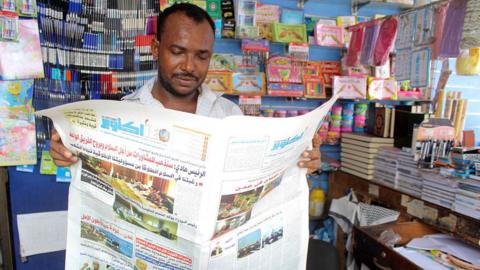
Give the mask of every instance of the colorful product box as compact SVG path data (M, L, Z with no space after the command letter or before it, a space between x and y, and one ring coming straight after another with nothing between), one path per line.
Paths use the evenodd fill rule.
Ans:
M283 83L268 83L268 94L274 96L284 96L295 97L299 97L303 96L304 92L304 86L303 84Z
M273 41L285 43L296 42L307 43L306 24L299 24L291 25L279 23L272 23L273 37Z
M339 98L352 99L365 99L367 91L367 81L366 77L339 76L334 76L333 89L333 94L335 95L339 94Z
M372 77L368 79L368 99L373 100L395 100L398 98L397 93L398 88L396 80L391 79L374 78Z
M222 16L221 9L221 1L219 0L207 0L206 3L206 10L209 15L215 20L216 19L221 19L221 14Z
M257 73L233 73L233 92L239 94L265 94L265 75L262 71Z
M235 32L237 40L238 39L257 39L259 36L259 28L256 26L242 25L240 25L236 27L236 32Z
M320 61L322 62L318 62L320 66L320 73L323 77L325 82L326 87L331 87L333 84L333 77L336 76L340 76L341 74L341 65L339 61Z
M235 69L235 55L231 54L226 54L214 53L211 58L209 66L209 71L234 71Z
M281 19L281 23L286 24L303 24L304 22L304 15L303 10L299 10L293 9L283 8L282 10Z
M321 74L321 70L320 63L316 62L308 61L310 62L307 62L304 68L303 74L305 75L320 76Z
M324 81L322 76L318 76L304 75L304 84L305 90L304 95L305 97L314 98L326 98L326 94Z
M210 89L214 91L226 93L231 93L233 89L232 82L232 72L226 71L209 71L206 78L204 82L209 88Z
M338 26L324 25L317 22L317 23L315 27L315 41L317 45L331 47L343 47L344 45L344 32L343 28Z
M292 83L302 83L302 69L300 66L296 66L292 64L291 58L282 56L275 56L270 58L268 61L267 70L268 80L269 82Z
M273 36L272 29L272 23L279 22L280 16L280 7L276 5L271 5L261 4L257 2L257 5L255 17L255 23L259 30L259 34L260 38L263 38L268 40L272 40Z

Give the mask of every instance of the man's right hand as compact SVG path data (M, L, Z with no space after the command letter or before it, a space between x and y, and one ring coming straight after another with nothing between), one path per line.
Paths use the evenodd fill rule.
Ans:
M77 162L78 158L71 152L65 147L58 133L55 129L53 129L50 144L50 149L49 151L52 158L54 162L57 166L66 167L67 167Z

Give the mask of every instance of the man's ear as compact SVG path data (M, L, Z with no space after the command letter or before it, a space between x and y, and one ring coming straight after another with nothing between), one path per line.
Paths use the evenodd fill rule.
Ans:
M154 60L158 60L159 46L159 42L157 38L156 37L152 39L151 44L151 52Z

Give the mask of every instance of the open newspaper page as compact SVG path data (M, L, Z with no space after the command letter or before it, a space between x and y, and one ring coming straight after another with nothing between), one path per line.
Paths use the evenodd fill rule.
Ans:
M70 187L69 202L66 269L229 269L304 269L308 239L308 192L304 172L295 166L301 153L309 144L318 123L332 105L333 101L307 115L288 119L263 119L247 117L228 117L221 120L125 102L105 101L86 101L53 108L37 113L51 118L65 145L77 154L80 160L72 168L72 182Z

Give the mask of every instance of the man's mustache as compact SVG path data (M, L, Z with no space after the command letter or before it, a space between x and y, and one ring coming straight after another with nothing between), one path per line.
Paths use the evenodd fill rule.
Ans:
M172 76L175 77L189 77L195 80L196 82L197 80L198 82L199 78L191 73L185 72L183 73L176 73Z

